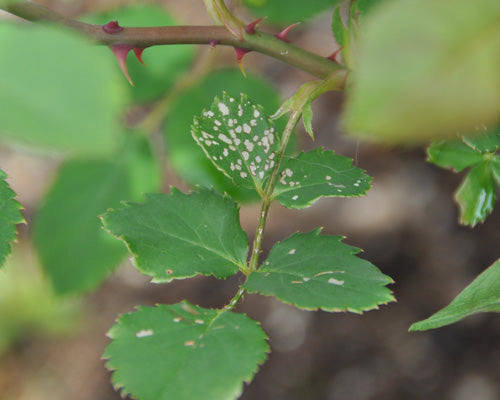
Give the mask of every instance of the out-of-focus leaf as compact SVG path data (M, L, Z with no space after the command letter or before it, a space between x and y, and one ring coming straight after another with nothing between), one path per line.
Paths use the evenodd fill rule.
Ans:
M343 0L310 0L306 1L302 0L244 0L245 4L256 14L260 16L267 16L271 21L283 23L289 23L300 22L312 17L317 14L328 9L332 9Z
M221 310L209 310L184 302L175 305L159 305L155 307L139 307L137 311L121 316L107 335L113 340L108 346L104 355L107 360L107 367L113 371L112 380L116 388L120 388L123 396L129 395L142 400L191 400L195 399L218 400L227 400L236 399L242 392L243 382L250 382L259 365L265 361L269 348L266 335L257 322L244 315Z
M392 282L392 279L382 273L370 263L355 256L360 250L342 243L340 236L319 235L319 229L305 234L296 234L274 246L264 264L256 271L251 273L244 287L250 292L255 292L267 295L272 295L283 301L304 309L319 309L327 311L349 311L357 313L377 308L381 304L386 304L394 299L389 289L384 286Z
M284 159L281 169L281 175L277 183L274 194L279 203L289 208L305 208L322 196L351 197L363 195L370 187L371 176L365 175L364 171L352 165L352 160L346 157L336 155L332 152L318 148L306 153L302 153L295 157L288 157Z
M209 74L200 82L177 97L171 106L165 129L166 138L169 161L182 178L192 185L212 186L220 192L227 192L234 198L240 201L256 200L258 198L254 190L236 187L232 181L216 168L193 139L190 133L193 116L199 113L212 102L214 97L224 90L233 97L239 98L240 93L246 93L252 101L263 106L266 111L271 114L278 109L281 101L277 91L267 82L258 76L248 73L247 78L243 77L240 71L235 69L223 69ZM274 121L276 131L282 132L285 123L284 119Z
M458 131L474 131L475 126L496 124L500 115L500 76L498 72L500 68L500 3L496 0L438 0L399 0L384 3L366 18L359 41L359 55L352 79L353 84L344 112L344 121L347 129L352 133L366 138L393 143L421 143L433 138L454 135Z
M24 222L24 218L21 212L22 206L14 199L16 195L5 180L8 176L0 169L0 268L2 267L7 257L11 252L11 243L16 240L17 234L16 224Z
M127 100L123 78L116 73L113 57L74 33L61 28L57 29L45 26L17 24L6 22L0 24L0 137L4 142L19 144L54 153L59 152L90 156L107 155L115 151L121 141L119 136L122 132L120 118Z
M130 137L127 144L114 160L72 160L63 164L53 185L47 194L36 218L33 230L35 244L40 254L42 265L56 292L64 294L87 291L95 288L126 255L126 247L102 230L98 216L109 208L118 206L122 200L140 198L142 193L157 190L160 179L158 165L152 156L148 145L142 138Z
M145 203L126 203L126 207L108 211L102 218L104 227L117 237L124 241L133 255L136 267L145 275L152 276L154 282L168 282L174 279L183 279L197 274L210 275L220 278L226 278L235 274L240 266L245 267L248 250L248 238L240 226L237 206L228 196L224 197L211 190L205 189L185 195L173 187L170 194L147 194Z
M420 331L437 328L454 323L468 316L481 312L500 312L500 260L498 260L483 272L469 285L447 306L425 320L412 324L409 331Z
M143 59L146 65L141 65L131 53L128 59L127 66L135 87L129 86L133 99L139 102L143 102L153 100L169 89L176 80L185 73L187 68L192 62L194 55L194 47L186 45L175 45L170 46L156 46L146 49L143 54ZM117 20L122 27L148 27L178 25L178 23L164 8L150 4L134 4L101 14L85 16L85 21L97 24L105 24L111 20Z

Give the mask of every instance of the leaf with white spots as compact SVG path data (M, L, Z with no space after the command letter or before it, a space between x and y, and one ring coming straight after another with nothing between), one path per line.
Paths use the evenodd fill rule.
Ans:
M238 185L261 191L276 162L275 154L279 147L279 140L272 123L264 113L263 108L250 102L247 96L242 94L239 101L224 92L222 98L216 97L210 108L194 119L192 130L193 137L216 167L229 177Z
M0 268L2 267L7 257L11 252L11 243L16 241L17 233L16 224L24 222L24 218L20 211L22 206L14 199L16 195L5 180L8 176L0 169Z
M205 189L185 195L173 187L170 194L147 194L145 203L126 203L124 208L108 211L102 218L104 227L114 235L125 242L133 255L137 269L145 275L152 276L154 282L168 282L174 279L181 279L191 277L197 274L212 275L218 278L226 278L237 273L239 268L245 268L248 250L248 240L239 223L238 208L232 199L226 196L222 196L211 190Z
M121 316L107 335L113 340L108 346L104 355L107 360L107 367L113 371L112 380L115 387L120 388L124 397L128 395L141 400L185 400L202 399L207 400L236 399L242 392L243 382L250 382L259 366L266 360L269 349L266 334L257 322L244 315L221 310L205 309L185 302L173 305L159 305L155 307L139 307L137 311Z
M306 153L302 153L295 157L285 157L282 164L281 173L275 189L274 196L285 207L298 209L308 207L321 196L351 197L364 195L370 187L371 177L365 174L363 170L352 165L352 159L337 155L330 151L324 151L321 147Z
M342 236L319 235L320 229L304 234L298 233L275 245L263 265L256 271L251 273L244 286L248 291L276 297L286 303L292 304L299 308L312 310L319 309L326 311L349 311L357 313L378 308L378 306L394 300L391 292L385 285L392 283L392 279L382 273L369 262L355 256L360 250L341 242Z

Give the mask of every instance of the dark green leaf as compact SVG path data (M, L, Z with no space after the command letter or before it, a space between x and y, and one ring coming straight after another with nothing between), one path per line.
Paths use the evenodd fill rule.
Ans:
M125 88L126 81L116 73L113 56L109 50L97 47L74 33L65 30L33 25L21 25L5 22L0 25L0 137L5 141L34 147L44 151L70 153L84 155L98 155L109 154L115 151L121 141L120 117L127 100Z
M203 80L180 95L174 100L170 109L171 117L167 119L165 127L166 138L169 161L182 178L192 185L197 184L208 187L212 186L220 192L226 192L239 201L257 200L256 191L240 187L236 187L233 182L217 169L206 156L203 151L195 142L189 133L193 119L193 115L199 114L203 108L210 104L215 96L226 90L232 97L239 97L240 92L246 93L254 102L263 106L265 110L275 111L280 106L280 98L276 90L267 82L255 75L249 73L245 79L239 70L231 69L224 69L209 74ZM284 118L275 122L275 128L280 133L284 127Z
M62 293L80 292L94 289L126 255L126 248L102 230L98 216L109 208L118 206L122 200L139 198L142 192L156 190L159 184L159 171L147 145L142 139L130 137L128 143L115 160L69 161L62 165L55 182L45 197L44 203L38 213L34 226L34 242L40 254L43 267L57 292Z
M428 157L428 161L443 168L451 168L459 172L467 168L478 164L483 161L483 155L466 144L459 140L441 140L432 143L427 150Z
M251 380L259 365L265 361L269 347L266 341L266 335L257 322L242 314L237 314L221 310L209 310L184 302L176 305L161 305L154 307L141 307L135 312L121 316L108 335L112 340L105 351L104 358L108 359L107 367L113 371L112 380L116 388L121 388L123 397L128 394L142 400L191 400L195 399L212 400L226 400L235 399L241 394L243 383Z
M455 194L455 198L460 208L460 223L466 225L474 226L478 223L483 222L493 209L496 197L495 188L495 182L493 176L491 166L487 161L472 168L465 178Z
M213 191L206 189L188 194L184 194L172 187L171 194L147 194L145 203L127 203L125 208L109 211L102 218L105 228L125 242L134 257L136 266L142 273L153 277L153 282L168 282L174 279L183 279L198 274L213 275L219 278L226 278L238 272L238 267L245 268L248 250L248 240L239 223L237 205L228 197L223 197Z
M497 124L500 114L500 74L500 3L496 0L442 0L399 0L385 3L368 16L363 24L356 69L352 77L353 83L345 109L344 120L349 131L364 137L389 142L410 143L425 142L432 138L455 135L457 131L473 131L476 126Z
M370 187L371 176L364 175L364 171L352 165L352 160L346 157L336 155L331 151L324 151L321 147L306 153L302 153L295 157L284 159L281 170L281 175L277 183L274 194L279 202L287 208L304 208L309 206L321 196L351 197L363 195Z
M498 260L483 272L454 299L450 304L427 319L413 324L409 330L412 331L420 331L437 328L454 323L470 315L481 312L500 312L500 260Z
M144 51L143 58L146 65L142 65L131 54L127 63L128 69L135 86L129 86L134 100L141 102L153 100L169 89L181 75L185 73L194 56L194 47L185 45L177 45L173 46L155 46ZM112 20L117 20L121 26L130 27L145 27L178 25L178 23L164 8L150 4L135 4L102 14L85 16L84 20L96 24L105 24Z
M222 98L216 96L210 108L194 119L192 130L193 137L216 167L233 180L237 185L249 188L255 188L260 192L263 188L264 183L271 173L276 161L275 157L278 150L280 142L272 123L264 112L262 106L252 104L246 95L242 94L239 101L224 92Z
M24 222L24 218L20 211L23 207L14 199L16 195L5 180L8 176L0 169L0 268L2 267L7 257L11 252L11 243L16 240L17 234L16 224Z
M349 311L358 313L377 308L381 304L385 304L394 300L390 290L384 286L392 282L392 279L382 273L370 263L355 256L360 250L342 243L342 237L336 236L319 235L319 229L305 234L297 233L284 241L275 245L265 263L255 272L251 273L244 287L250 292L256 292L266 295L272 295L283 301L304 309L321 309L327 311Z

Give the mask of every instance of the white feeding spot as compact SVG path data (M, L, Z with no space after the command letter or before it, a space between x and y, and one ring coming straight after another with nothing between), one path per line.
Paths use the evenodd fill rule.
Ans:
M200 319L196 319L194 322L197 324L204 324L204 321Z
M284 173L286 174L284 175L291 177L293 175L293 171L288 168L286 169L285 169Z
M246 151L244 151L241 153L244 160L247 161L248 161L249 157L249 153Z
M234 137L234 142L237 146L240 145L241 141L240 139L236 137L235 139Z
M248 134L251 133L251 128L248 124L244 123L246 124L243 124L243 131Z
M223 103L218 103L218 106L219 110L222 114L223 115L229 115L229 108Z
M265 172L264 171L260 171L259 174L259 178L262 180L264 177Z
M329 284L339 285L339 286L344 284L344 281L342 280L338 280L334 278L330 278L328 281Z
M147 329L145 330L141 330L136 333L136 337L138 338L149 337L147 336L152 336L154 332L153 331L152 329Z
M218 126L221 126L221 122L218 120L214 120L214 124Z
M332 179L331 176L325 176L325 178L328 182L329 181Z
M242 178L246 178L248 176L246 172L242 171L241 173L240 171L240 175Z
M358 187L359 185L359 183L354 183L354 186Z
M235 130L237 133L241 133L242 132L242 128L239 124L235 129Z
M297 200L299 196L298 195L294 195L292 198L292 200Z
M243 110L241 106L242 105L238 105L238 115L240 118L243 114Z
M255 109L253 114L254 116L254 118L258 118L260 116L260 112L256 109Z
M223 150L223 154L226 158L227 157L229 153L227 148L224 148Z
M253 119L251 120L250 121L250 125L255 127L256 125L257 127L257 120Z
M219 139L224 142L228 144L232 144L233 143L232 140L225 135L221 133L218 136Z
M173 320L173 322L177 323L181 321L182 318L180 317L175 317Z
M252 152L254 148L254 144L250 141L247 138L244 142L244 143L246 147L249 152Z
M195 344L196 343L192 340L188 341L187 340L184 344L184 346L194 346Z
M303 277L303 281L306 282L310 281L311 278L305 277Z
M293 249L292 249L287 253L291 255L295 254L296 250L295 248Z

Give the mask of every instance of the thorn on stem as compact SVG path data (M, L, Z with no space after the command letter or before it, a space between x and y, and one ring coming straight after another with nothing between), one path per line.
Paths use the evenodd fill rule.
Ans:
M115 34L120 32L124 29L118 23L118 21L111 21L106 24L102 26L103 31L109 34Z
M246 25L244 28L247 34L251 35L255 34L256 30L255 31L256 26L266 17L262 17Z
M209 44L212 48L216 48L214 47L216 46L221 42L218 40L211 40L210 39Z
M146 47L140 48L142 47L134 47L133 50L136 57L141 64L146 65L144 62L142 58L142 54Z
M131 85L134 86L127 69L126 63L126 59L128 54L134 47L130 45L120 44L115 45L111 45L110 48L117 60L121 70L124 75Z
M340 47L335 51L328 57L327 58L337 63L339 63L339 62L337 58L341 51L342 51L343 47Z
M245 78L247 77L246 73L243 66L242 60L245 54L246 54L252 51L244 48L234 47L234 48L236 55L237 62L240 70Z
M289 40L287 38L288 33L295 27L301 23L296 23L289 26L284 29L279 33L275 35L274 36L278 39L284 42L287 42L288 44Z

